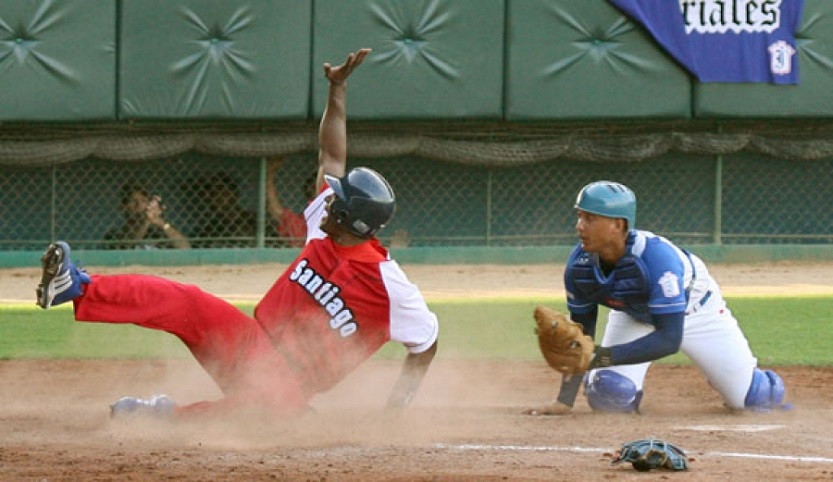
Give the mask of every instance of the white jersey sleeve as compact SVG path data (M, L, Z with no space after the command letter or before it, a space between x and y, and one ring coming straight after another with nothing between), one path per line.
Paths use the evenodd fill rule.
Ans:
M436 315L430 311L419 289L407 279L405 274L393 259L380 263L380 269L383 281L388 291L390 302L390 330L391 340L405 344L410 353L421 353L429 349L438 338L439 325Z
M322 239L327 236L321 229L320 225L322 220L326 215L326 200L329 195L333 194L333 190L328 186L311 201L305 209L303 213L307 226L307 234L306 243L313 239Z

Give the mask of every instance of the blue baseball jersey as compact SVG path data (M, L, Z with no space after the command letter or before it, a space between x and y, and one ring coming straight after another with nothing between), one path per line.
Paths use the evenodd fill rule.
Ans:
M703 82L764 82L776 84L799 84L799 78L795 34L800 26L804 0L608 0L615 6L645 27L663 48L691 73Z
M573 314L587 314L593 312L599 304L625 313L640 321L652 323L652 315L685 313L688 297L688 286L695 275L688 254L664 238L647 231L633 229L629 232L626 244L626 253L609 273L605 273L599 263L597 255L586 252L579 243L569 257L565 271L565 284L568 308Z

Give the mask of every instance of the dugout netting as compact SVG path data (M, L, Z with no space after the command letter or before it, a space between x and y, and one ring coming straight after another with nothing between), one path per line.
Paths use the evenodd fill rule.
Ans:
M821 121L773 121L629 123L571 123L567 124L482 122L355 122L349 124L350 166L366 165L382 172L394 187L400 204L393 221L381 236L384 241L419 246L531 246L574 243L574 196L583 184L598 179L613 179L632 186L639 198L638 227L662 233L682 243L734 243L738 244L831 243L833 234L833 126ZM137 183L163 196L169 219L201 246L251 247L286 246L292 241L279 233L265 206L265 178L267 159L278 157L285 159L275 181L282 201L296 212L305 204L303 185L316 166L317 124L306 122L273 124L223 123L186 124L10 125L0 127L0 250L41 249L44 243L59 237L87 249L112 247L102 240L103 233L120 223L119 190L127 183ZM208 240L193 239L200 226L211 218L205 181L220 175L231 180L242 207L257 217L254 233L234 226Z

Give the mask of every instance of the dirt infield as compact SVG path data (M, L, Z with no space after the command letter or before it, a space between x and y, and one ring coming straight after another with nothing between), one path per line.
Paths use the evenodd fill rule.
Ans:
M192 360L156 361L7 360L0 363L4 388L0 394L0 480L62 481L67 480L265 480L356 481L629 480L832 480L833 472L833 409L830 404L833 368L781 367L794 410L765 413L729 413L695 368L656 366L648 374L642 415L594 415L581 397L573 413L558 417L531 417L521 411L549 399L555 394L556 375L541 362L438 360L432 367L412 408L396 418L381 417L379 410L399 370L399 362L373 362L364 366L333 390L314 399L315 412L296 420L273 423L241 421L232 425L160 425L145 421L115 422L108 419L107 406L119 396L167 392L182 402L219 396L216 388ZM413 266L403 267L428 297L551 295L562 290L558 266ZM784 294L833 293L829 280L833 265L781 263L770 265L718 265L711 269L727 293ZM93 271L100 272L148 272L198 284L209 291L230 299L255 299L267 289L282 266L221 266L213 267L149 269L136 267ZM658 472L638 473L629 466L610 466L612 452L627 440L653 436L674 442L689 452L691 470L684 473ZM0 301L31 302L38 275L35 269L0 270Z

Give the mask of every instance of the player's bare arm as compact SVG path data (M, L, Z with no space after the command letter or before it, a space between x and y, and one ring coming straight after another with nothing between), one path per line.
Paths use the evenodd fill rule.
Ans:
M266 184L266 193L267 209L272 219L279 220L285 208L279 197L275 180L278 172L283 163L283 157L274 157L269 159L267 163Z
M416 354L411 353L406 358L398 379L388 400L386 408L394 410L402 409L408 405L416 394L429 367L437 351L437 341L429 349L424 352Z
M136 226L136 229L132 232L131 239L140 240L145 238L151 225L159 226L168 238L176 249L187 249L191 248L189 239L180 231L167 221L164 215L165 208L159 195L153 195L148 201L141 223Z
M329 81L327 104L319 127L319 169L316 187L319 191L323 183L323 175L326 174L338 177L343 177L346 171L347 148L346 107L346 81L352 73L362 62L371 49L365 48L349 54L344 63L334 67L327 63L323 66L325 76Z

